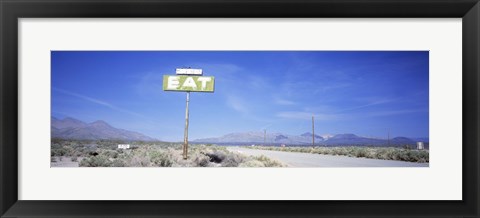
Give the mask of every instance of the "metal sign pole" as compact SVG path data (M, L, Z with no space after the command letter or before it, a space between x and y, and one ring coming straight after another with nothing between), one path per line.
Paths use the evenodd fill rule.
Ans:
M187 159L188 155L187 156L188 150L188 134L189 116L189 104L190 92L187 92L186 99L186 106L185 123L184 137L183 154L183 159Z

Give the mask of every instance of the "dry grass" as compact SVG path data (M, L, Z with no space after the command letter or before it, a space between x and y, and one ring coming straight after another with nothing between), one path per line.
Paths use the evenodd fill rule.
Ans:
M67 156L72 157L72 162L78 158L80 167L283 167L287 165L264 156L249 156L234 152L229 151L224 147L212 145L189 145L188 159L184 160L182 153L182 145L169 143L137 143L133 144L132 149L117 149L114 143L104 140L103 141L89 142L70 140L57 140L52 143L52 161L55 161L55 157Z

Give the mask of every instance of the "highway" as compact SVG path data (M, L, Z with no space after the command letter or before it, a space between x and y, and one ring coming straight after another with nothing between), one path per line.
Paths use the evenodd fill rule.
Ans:
M253 155L255 156L264 155L272 159L282 162L290 167L429 167L429 163L417 163L400 161L386 160L382 160L341 156L324 155L307 153L291 152L261 150L239 147L227 147L228 151L237 152L247 155Z

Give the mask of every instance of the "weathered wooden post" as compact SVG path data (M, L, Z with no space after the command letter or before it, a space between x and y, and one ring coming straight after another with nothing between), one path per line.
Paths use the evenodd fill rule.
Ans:
M186 109L185 122L184 137L183 154L183 158L186 159L187 159L188 155L187 156L188 150L188 134L189 116L189 104L190 92L187 92L186 99Z
M176 69L176 75L163 75L163 91L179 91L186 92L186 100L185 123L184 135L183 152L183 158L186 159L188 158L188 137L189 115L189 110L190 92L214 92L214 76L202 76L203 74L202 69L178 68L180 69Z

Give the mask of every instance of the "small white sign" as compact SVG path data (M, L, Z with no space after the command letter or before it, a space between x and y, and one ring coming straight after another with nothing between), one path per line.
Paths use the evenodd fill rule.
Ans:
M176 70L176 74L179 75L203 75L202 69L189 69L179 68L177 69Z
M129 149L130 147L130 145L128 144L118 144L118 149Z
M423 150L424 148L424 143L422 142L417 142L417 149L419 150Z

